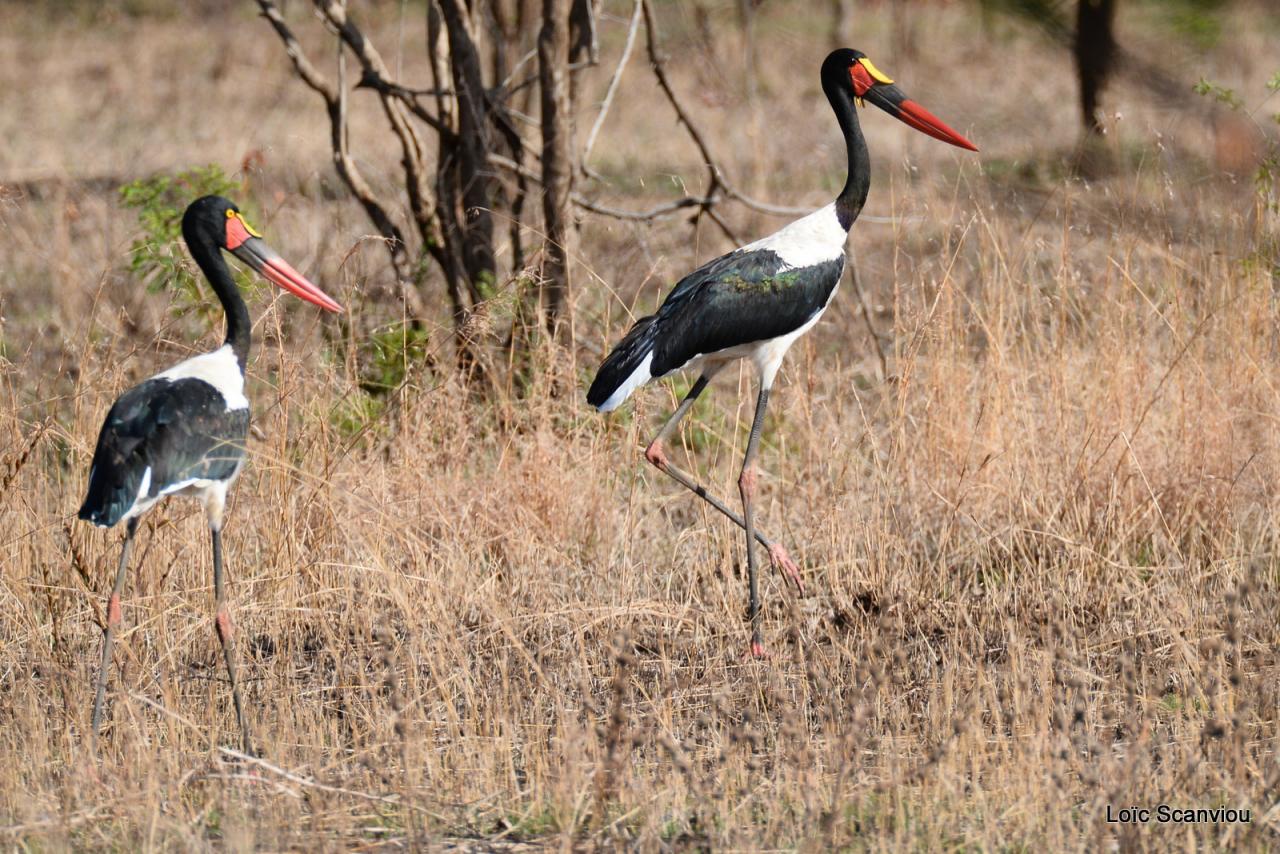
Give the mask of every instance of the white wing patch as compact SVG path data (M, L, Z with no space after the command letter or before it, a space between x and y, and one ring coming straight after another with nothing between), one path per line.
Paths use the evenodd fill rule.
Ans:
M226 493L243 468L243 460L228 479L222 480L215 480L203 478L191 478L169 485L153 496L147 496L151 479L151 468L147 467L144 473L138 496L133 505L120 519L127 520L141 515L165 497L172 495L194 496L204 503L207 511L211 511L211 523L216 521L220 528L222 508ZM216 503L211 507L211 502L216 499Z
M160 495L180 494L189 489L193 491L198 491L207 488L216 481L204 478L189 478L169 485L161 491Z
M239 364L230 345L225 345L217 350L190 358L155 376L154 379L178 380L186 378L195 378L210 384L224 397L228 411L247 409L250 403L244 393L244 377Z
M602 412L610 412L623 403L635 389L646 383L652 378L651 369L654 353L650 351L639 366L627 378L607 400L597 408Z
M742 247L743 251L762 249L774 251L788 268L802 268L842 258L848 232L840 225L833 203L789 224L778 231L749 245Z

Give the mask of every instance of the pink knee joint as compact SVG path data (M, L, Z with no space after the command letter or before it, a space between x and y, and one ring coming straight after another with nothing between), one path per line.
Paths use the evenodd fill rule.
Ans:
M645 457L648 462L660 469L665 469L667 465L667 459L663 445L661 441L655 441L645 450Z
M219 609L215 618L216 627L220 638L224 643L228 642L232 639L233 629L229 614L224 609Z

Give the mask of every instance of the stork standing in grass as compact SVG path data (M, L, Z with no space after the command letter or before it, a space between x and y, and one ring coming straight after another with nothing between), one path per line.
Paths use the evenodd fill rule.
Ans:
M974 145L905 95L858 50L842 49L832 52L822 64L821 83L846 141L848 179L834 202L764 238L707 263L679 281L655 314L639 319L603 362L587 394L588 403L606 413L621 405L634 390L653 379L686 369L699 371L698 379L645 451L645 458L744 529L747 541L752 657L763 657L755 541L767 549L772 565L802 590L799 568L781 545L756 530L753 502L757 479L755 460L772 384L788 348L817 322L833 297L844 269L846 237L866 201L870 183L870 161L854 106L868 101L919 131L956 146L976 151ZM712 378L728 364L744 357L753 363L759 378L759 394L739 481L743 510L741 517L670 461L664 445Z
M214 351L190 358L124 392L108 412L99 436L79 517L103 528L126 522L125 538L109 602L102 657L91 718L95 740L100 727L114 635L122 620L120 602L138 517L169 494L194 496L203 503L212 537L216 632L221 644L245 751L254 749L237 679L231 621L225 600L221 534L226 493L244 465L250 406L244 390L244 372L252 340L249 313L220 251L225 249L275 284L331 312L342 308L265 244L229 200L209 195L192 203L183 214L182 234L192 256L210 283L226 314L226 343Z

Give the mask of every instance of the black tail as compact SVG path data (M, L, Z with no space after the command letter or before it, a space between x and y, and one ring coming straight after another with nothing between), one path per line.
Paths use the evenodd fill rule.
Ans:
M658 330L655 322L656 316L650 315L638 320L623 339L611 352L600 367L587 395L587 401L592 407L601 408L628 382L634 383L626 391L627 396L636 387L651 378L650 376L636 377L637 371L653 351ZM625 394L622 399L615 401L611 409L625 400Z
M79 518L101 527L110 527L116 524L126 512L130 510L137 494L138 484L134 484L131 492L128 484L119 482L118 478L103 477L101 472L94 471L91 474L88 492L78 514Z

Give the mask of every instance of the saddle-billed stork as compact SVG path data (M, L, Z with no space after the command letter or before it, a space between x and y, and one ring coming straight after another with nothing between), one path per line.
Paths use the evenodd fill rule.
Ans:
M764 657L754 541L766 547L773 567L803 590L799 568L781 545L756 530L753 502L757 478L755 460L772 383L788 348L817 322L835 294L843 271L847 233L866 202L870 184L870 160L854 106L868 101L912 127L939 140L976 152L975 146L907 96L860 51L840 48L827 56L821 68L821 84L845 138L848 167L847 181L834 202L762 239L708 262L678 282L655 314L640 318L603 362L589 390L587 401L604 413L617 408L638 386L687 368L700 371L698 379L646 449L645 458L743 528L747 539L752 657ZM760 389L739 482L744 515L739 516L686 473L671 464L663 445L715 375L728 364L741 358L749 358L758 372Z
M188 205L182 220L182 234L190 252L221 303L226 319L226 343L216 350L188 359L124 392L109 410L100 432L79 517L103 528L128 523L110 599L92 717L92 729L95 741L100 727L114 634L122 619L120 600L138 517L167 495L195 496L203 503L212 537L216 630L222 649L246 753L253 749L237 680L231 620L225 601L221 533L226 492L243 467L250 416L244 374L251 343L251 323L246 305L220 251L226 250L276 285L331 312L342 308L270 248L228 199L207 195Z

